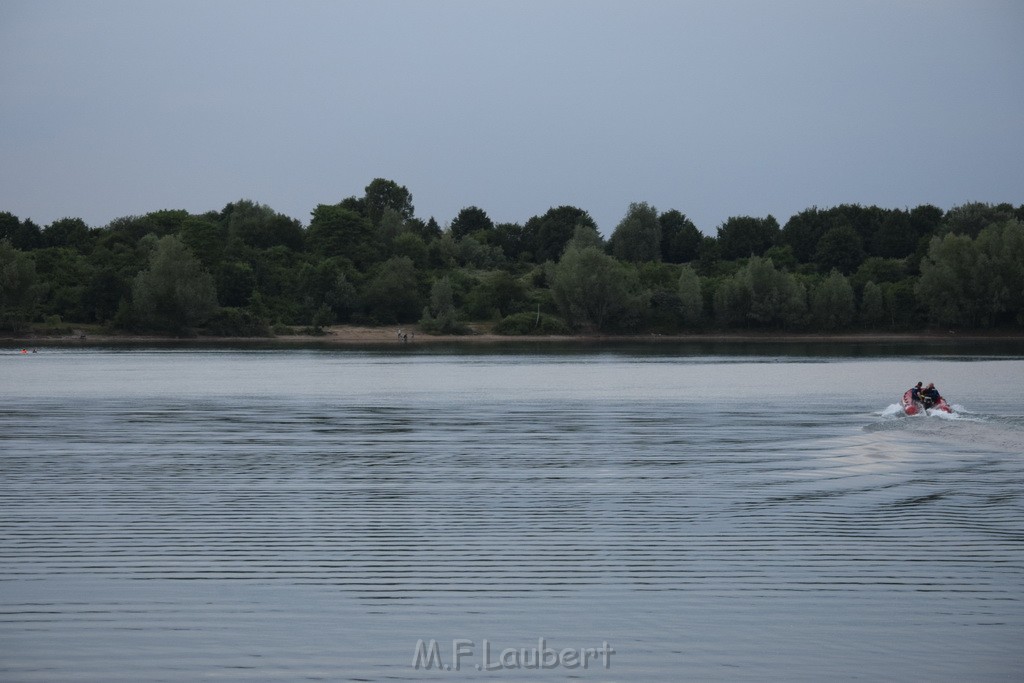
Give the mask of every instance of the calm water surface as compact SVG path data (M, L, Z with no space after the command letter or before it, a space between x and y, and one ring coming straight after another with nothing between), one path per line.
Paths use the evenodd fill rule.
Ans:
M37 355L0 354L0 679L5 681L582 680L625 681L1020 680L1024 664L1024 354L853 357L606 352L497 354L437 352L41 349ZM502 650L525 648L524 659L504 659L508 666L527 664L541 637L552 652L612 647L608 669L596 658L586 668L518 669L498 666ZM902 417L894 406L906 385L933 380L959 411L955 417ZM413 667L418 641L434 639L444 665L453 666L453 640L464 651L459 672Z

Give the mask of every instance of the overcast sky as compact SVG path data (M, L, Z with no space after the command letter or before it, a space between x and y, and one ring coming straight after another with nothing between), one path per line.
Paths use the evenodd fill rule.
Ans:
M584 208L608 236L634 201L682 211L709 235L729 216L773 214L781 224L803 208L850 203L905 209L929 202L945 209L970 201L1024 203L1024 3L1019 0L721 0L693 1L524 0L289 1L227 0L101 1L0 0L0 209L43 225L73 215L98 228L118 217L163 209L218 210L235 199L253 199L307 224L313 207L359 194L376 176L392 179L411 190L417 216L447 224L464 206L481 206L495 222L520 222L564 203Z

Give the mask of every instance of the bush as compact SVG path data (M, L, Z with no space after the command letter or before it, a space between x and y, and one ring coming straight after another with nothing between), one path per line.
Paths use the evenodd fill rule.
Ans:
M225 307L220 309L206 327L206 332L211 335L220 336L257 337L269 336L270 332L265 322L246 309Z
M532 312L522 312L505 317L494 328L495 333L505 335L528 335L532 334L549 335L559 335L570 334L570 329L560 318L547 314L539 314Z

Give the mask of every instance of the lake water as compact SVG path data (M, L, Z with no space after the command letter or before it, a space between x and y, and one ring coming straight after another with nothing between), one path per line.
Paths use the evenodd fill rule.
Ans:
M401 681L405 680L798 681L844 680L1020 681L1024 663L1024 348L1007 352L843 353L782 347L667 347L557 351L526 347L515 352L416 348L341 350L41 348L37 354L0 353L0 679L7 681ZM903 417L894 406L906 386L933 380L959 412L953 416Z

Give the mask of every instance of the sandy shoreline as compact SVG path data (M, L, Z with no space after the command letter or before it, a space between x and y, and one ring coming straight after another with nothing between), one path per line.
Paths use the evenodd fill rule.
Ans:
M764 343L863 343L868 344L918 342L1024 342L1024 332L927 332L915 334L907 333L835 333L720 332L706 333L612 335L597 334L508 336L495 334L481 325L468 335L435 335L422 333L416 326L377 326L339 325L326 328L323 335L283 335L267 337L177 337L146 335L119 335L80 333L57 335L0 336L4 343L23 346L27 344L79 344L83 345L124 344L134 345L178 343L202 345L228 345L251 344L341 346L372 346L458 344L566 344L599 345L605 343L759 342Z

